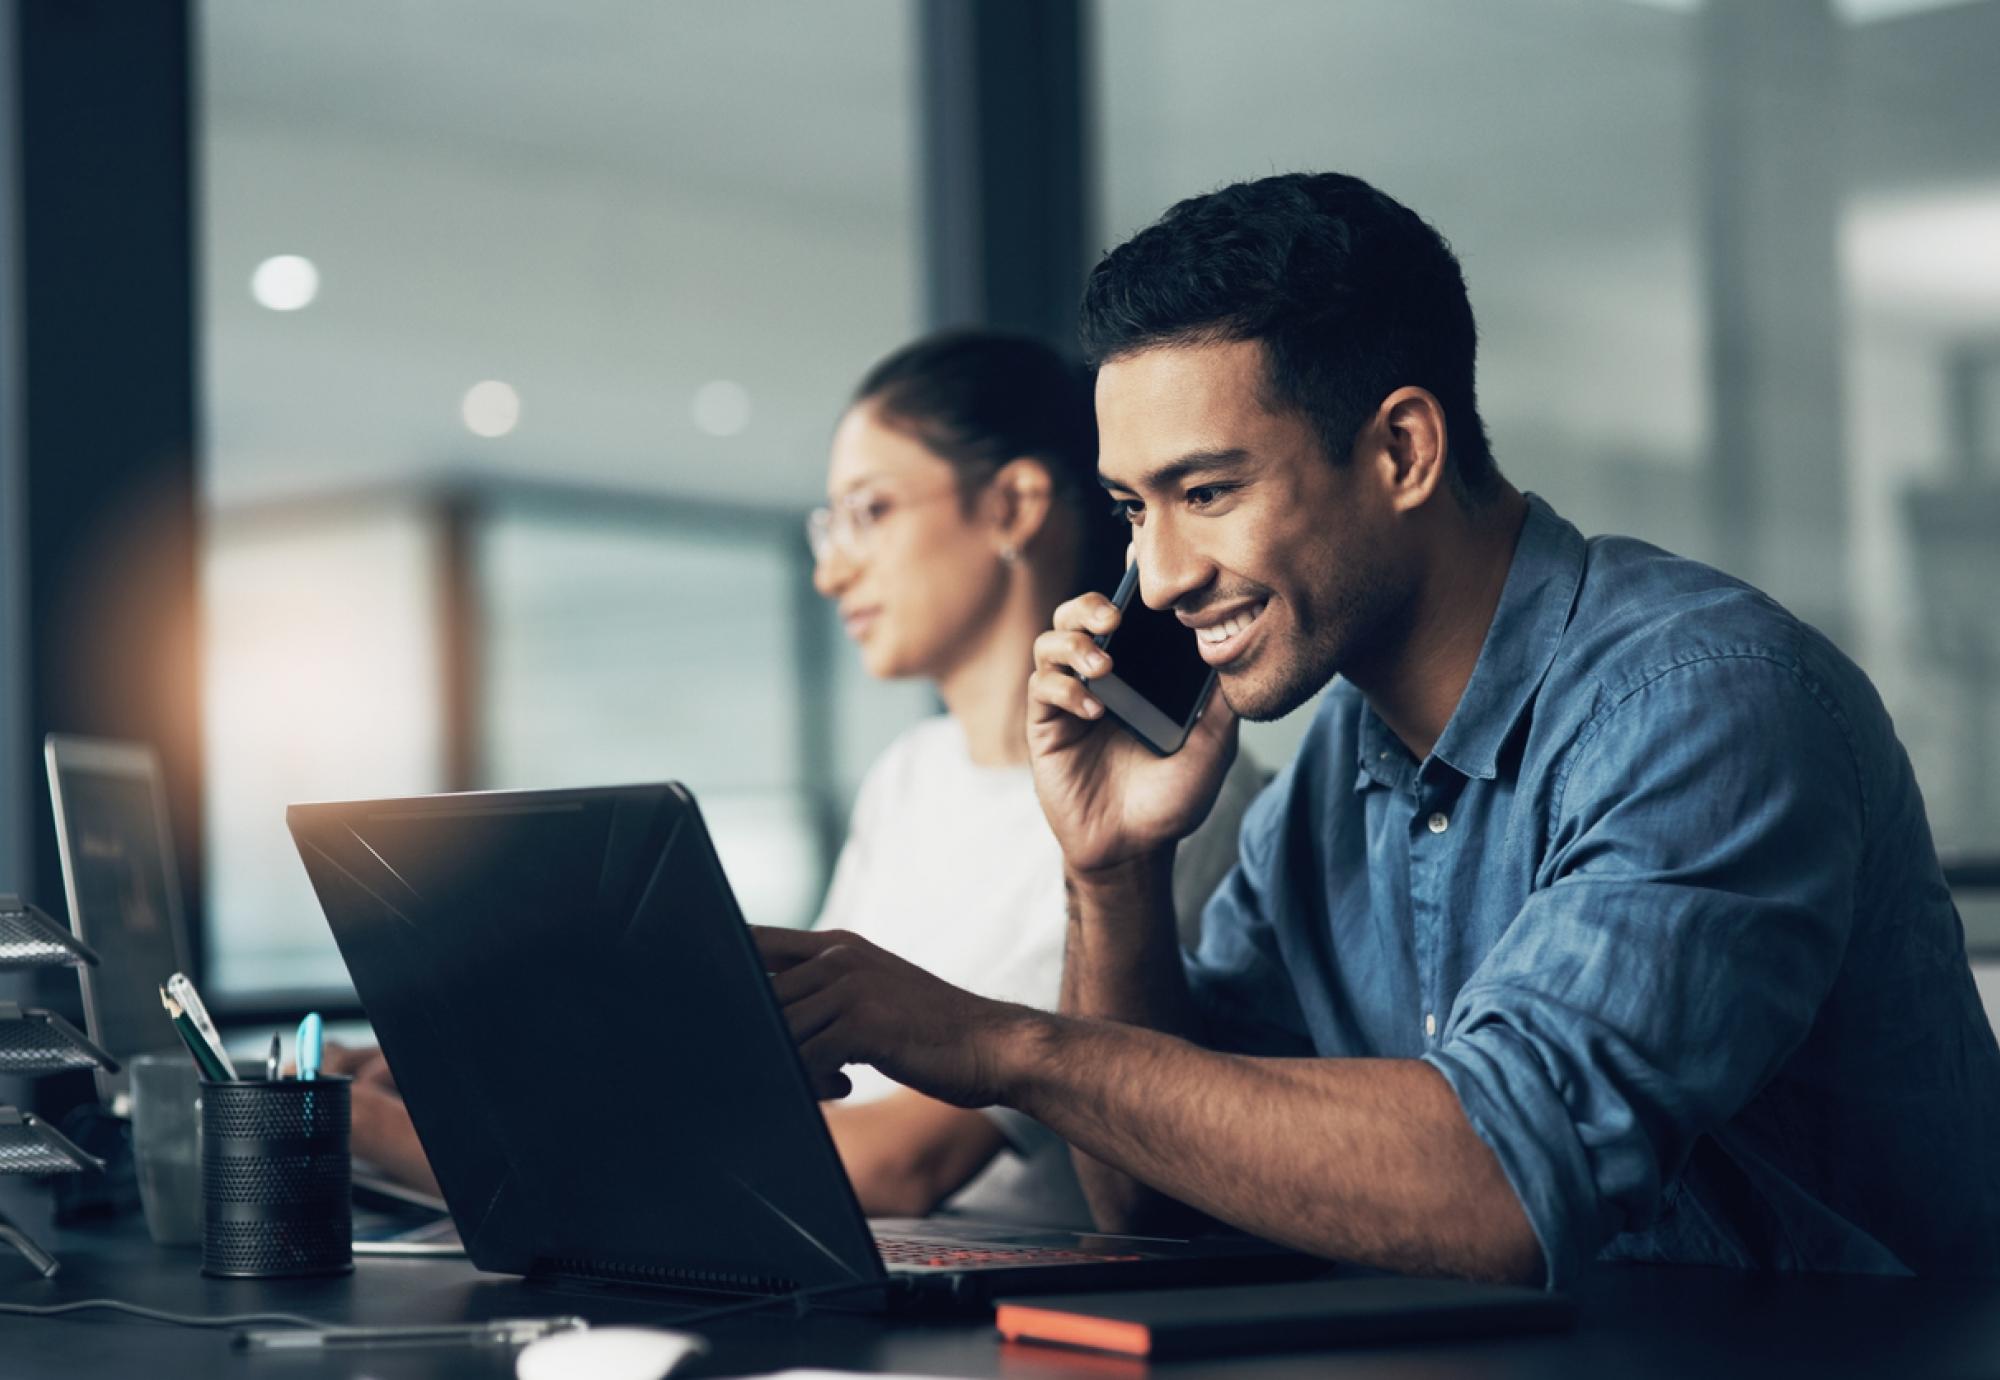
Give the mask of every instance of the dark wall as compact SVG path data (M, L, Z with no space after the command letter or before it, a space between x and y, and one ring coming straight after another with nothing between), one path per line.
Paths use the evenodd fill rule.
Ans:
M1074 355L1077 305L1089 263L1085 186L1085 24L1081 0L923 0L916 10L926 314L931 327L978 325L1032 334Z
M64 907L50 808L40 768L40 740L49 731L126 738L152 743L162 755L188 915L197 915L201 813L197 683L195 375L189 16L185 0L21 0L11 11L18 152L13 196L19 416L6 419L17 447L17 526L24 534L21 634L4 654L25 657L22 703L9 756L25 766L33 812L29 864L17 881L22 890L57 915Z

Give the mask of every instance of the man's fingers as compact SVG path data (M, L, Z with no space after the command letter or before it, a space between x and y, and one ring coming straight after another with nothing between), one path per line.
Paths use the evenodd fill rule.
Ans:
M843 941L852 942L852 936L831 932L802 931L754 924L747 926L769 973L781 973L816 956L828 947Z
M799 1044L800 1057L821 1099L844 1097L851 1091L851 1080L841 1071L844 1066L857 1061L846 1047L839 1029L831 1029ZM836 1086L839 1090L830 1092L824 1089Z
M1112 670L1112 660L1085 632L1052 630L1038 635L1033 648L1035 670L1056 670L1079 676L1101 676Z
M800 962L788 968L772 972L769 977L773 993L781 1007L787 1007L827 985L839 973L836 965L830 963Z
M1101 593L1089 592L1064 602L1056 609L1053 619L1054 630L1094 634L1109 633L1119 624L1119 610L1111 600Z
M1029 683L1030 715L1037 719L1051 718L1058 712L1089 720L1101 719L1104 706L1075 678L1053 669L1035 672Z
M848 1061L834 1052L843 1033L836 1028L848 993L834 989L835 981L849 971L845 964L827 961L813 962L854 937L838 932L812 934L758 926L750 927L769 971L771 986L816 1096L820 1100L844 1098L852 1091L851 1082L839 1069Z
M823 1071L815 1070L809 1062L806 1068L815 1098L822 1101L843 1099L852 1092L852 1081L838 1068Z
M783 1003L782 1013L793 1040L802 1046L834 1025L844 1013L850 993L836 985L825 987Z

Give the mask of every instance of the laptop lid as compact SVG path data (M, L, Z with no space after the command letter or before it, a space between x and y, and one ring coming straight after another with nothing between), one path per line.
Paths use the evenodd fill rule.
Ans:
M776 1292L884 1278L881 1263L691 795L676 784L595 789L488 793L291 806L286 820L473 1262L489 1272L568 1275L736 1291Z
M189 967L188 945L159 762L152 749L142 744L50 734L44 748L69 919L73 932L98 953L99 964L79 969L88 1038L125 1065L137 1054L179 1048L179 1041L159 998L158 987L173 973ZM98 1095L109 1103L125 1090L127 1075L97 1072Z

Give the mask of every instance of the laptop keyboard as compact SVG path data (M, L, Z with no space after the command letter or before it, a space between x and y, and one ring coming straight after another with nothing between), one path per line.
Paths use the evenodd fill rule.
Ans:
M954 1269L1009 1268L1039 1265L1069 1265L1135 1261L1145 1258L1139 1255L1092 1252L1049 1247L958 1246L935 1240L877 1236L876 1245L885 1263L890 1266L910 1266Z

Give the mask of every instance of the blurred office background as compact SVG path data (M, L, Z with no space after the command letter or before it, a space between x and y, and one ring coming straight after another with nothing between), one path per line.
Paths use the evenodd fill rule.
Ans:
M864 677L809 585L802 514L818 500L827 440L852 384L873 358L944 322L989 321L1061 336L1081 274L1178 197L1273 170L1339 168L1370 178L1436 223L1461 254L1483 333L1481 401L1503 469L1588 530L1632 533L1713 562L1767 588L1844 645L1874 675L1917 767L1977 950L2000 958L2000 0L205 0L205 4L17 4L4 862L60 908L33 746L48 728L148 736L162 743L197 899L204 969L218 1004L276 1008L343 984L282 822L291 799L680 777L700 796L753 919L811 920L860 773L903 725L934 707L924 689ZM140 628L147 658L104 653L60 671L8 657ZM63 79L117 93L92 119L62 112ZM181 249L134 254L121 235L180 225ZM155 589L156 606L96 593L109 570ZM94 204L61 159L112 161ZM1247 736L1281 762L1303 715ZM124 205L126 230L79 228L78 212Z

